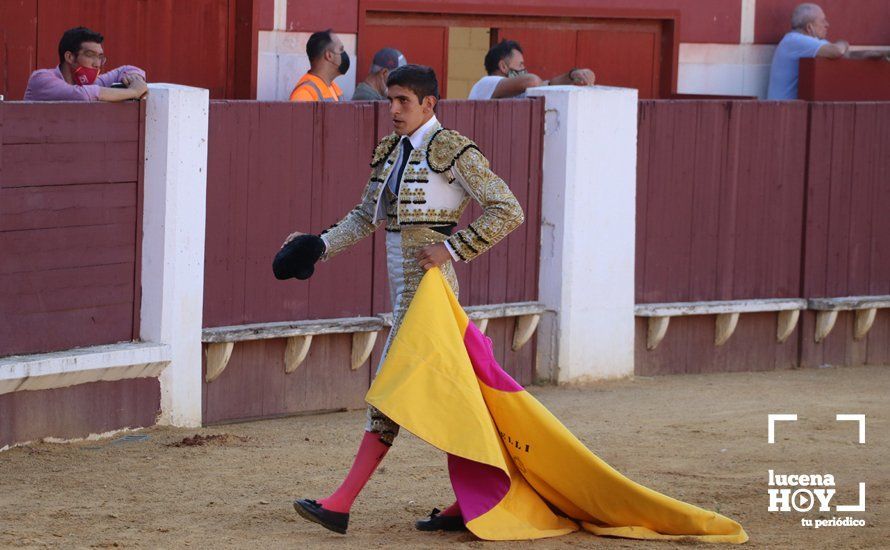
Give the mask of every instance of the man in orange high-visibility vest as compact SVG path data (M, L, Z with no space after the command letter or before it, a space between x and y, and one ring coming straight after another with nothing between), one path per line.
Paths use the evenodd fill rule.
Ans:
M290 95L290 101L329 101L336 102L341 100L343 93L339 86L333 81L336 77L346 74L350 65L350 59L340 38L329 29L324 31L313 33L308 40L306 49L311 65L310 69L297 83Z

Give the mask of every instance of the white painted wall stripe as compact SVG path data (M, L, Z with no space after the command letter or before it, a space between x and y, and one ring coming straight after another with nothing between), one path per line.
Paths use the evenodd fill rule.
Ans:
M287 0L274 0L273 23L273 30L284 31L286 30L287 20Z
M741 21L740 44L753 44L754 42L756 4L756 0L742 0L741 7Z

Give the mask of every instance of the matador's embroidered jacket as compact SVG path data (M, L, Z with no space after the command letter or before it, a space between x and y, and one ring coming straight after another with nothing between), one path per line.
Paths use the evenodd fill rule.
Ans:
M371 174L360 203L340 221L321 235L327 247L323 259L329 259L371 233L386 220L386 250L391 302L393 307L393 323L378 368L383 364L387 353L424 274L415 254L424 247L436 243L445 242L454 256L467 262L490 248L524 221L522 209L505 182L489 169L489 163L472 141L456 132L444 129L434 118L415 132L422 140L410 154L398 187L388 179L397 177L401 152L400 139L414 139L393 134L382 139L375 149L371 163ZM385 444L391 445L400 430L398 425L369 404L366 431L377 433ZM447 237L442 227L455 227L470 199L474 199L483 207L483 214L466 228ZM452 261L439 267L456 296L460 290ZM391 190L398 188L398 198Z
M340 221L322 234L327 247L324 259L329 259L371 233L386 219L388 231L411 226L455 226L470 200L474 198L481 206L484 212L466 228L448 237L447 244L462 261L470 261L499 241L525 220L521 207L505 182L490 170L489 163L473 141L436 123L420 147L413 150L399 186L397 205L387 205L386 183L398 160L400 136L392 134L382 139L376 147L371 162L371 174L360 203Z

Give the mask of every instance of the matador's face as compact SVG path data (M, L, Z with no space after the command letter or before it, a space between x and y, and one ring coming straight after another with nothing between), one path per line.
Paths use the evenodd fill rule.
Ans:
M422 102L412 89L397 85L388 87L387 93L390 103L390 111L395 133L399 135L410 135L432 117L435 100L434 96L425 96Z

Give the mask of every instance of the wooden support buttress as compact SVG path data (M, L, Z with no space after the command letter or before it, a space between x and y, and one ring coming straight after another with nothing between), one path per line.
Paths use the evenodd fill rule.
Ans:
M714 340L716 346L721 346L727 342L734 332L737 326L739 318L739 311L730 313L718 314L716 319L715 342Z
M372 331L370 332L357 332L353 333L352 338L351 369L356 370L362 366L369 358L375 344L378 332Z
M523 315L516 318L512 347L512 351L517 351L530 340L536 329L540 320L540 314L532 314L528 315Z
M219 343L211 343L207 344L206 352L206 370L205 381L209 383L215 380L225 369L231 356L234 346L234 342L223 342Z
M313 339L313 335L308 335L291 336L287 340L287 345L285 353L285 373L289 374L295 371L307 356Z
M855 321L854 338L857 340L863 340L872 327L875 320L877 309L875 308L869 308L867 309L856 310Z
M655 316L648 319L647 349L650 350L654 350L664 338L669 326L670 320L670 316L659 317Z
M834 327L837 319L838 314L838 310L832 310L828 311L817 311L817 323L815 333L815 341L818 343L823 341L830 333Z
M784 311L780 311L778 315L777 330L776 337L778 343L784 343L788 339L795 329L798 323L800 314L800 310L788 310Z

